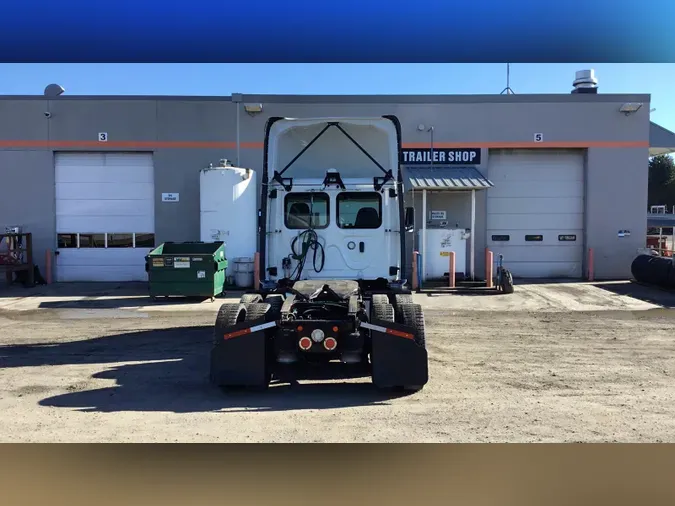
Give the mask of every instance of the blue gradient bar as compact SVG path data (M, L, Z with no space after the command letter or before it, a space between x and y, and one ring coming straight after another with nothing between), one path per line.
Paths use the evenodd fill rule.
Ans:
M5 0L0 7L0 60L6 62L439 62L570 62L575 61L616 62L675 62L675 0L655 0L648 2L621 0L539 0L476 0L460 3L449 0L314 0L242 0L238 2L207 0L191 2L148 0L117 0L110 2L87 0Z

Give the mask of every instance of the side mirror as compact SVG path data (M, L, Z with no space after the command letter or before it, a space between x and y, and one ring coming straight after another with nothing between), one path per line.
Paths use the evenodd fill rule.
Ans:
M409 232L413 230L415 221L414 216L414 208L412 207L408 207L406 208L405 209L405 221L404 226L406 231Z

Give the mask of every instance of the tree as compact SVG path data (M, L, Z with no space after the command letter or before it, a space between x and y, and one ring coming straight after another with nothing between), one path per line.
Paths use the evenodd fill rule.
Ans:
M675 204L675 161L670 155L660 155L652 157L649 161L649 174L648 191L649 205L665 205L671 209Z

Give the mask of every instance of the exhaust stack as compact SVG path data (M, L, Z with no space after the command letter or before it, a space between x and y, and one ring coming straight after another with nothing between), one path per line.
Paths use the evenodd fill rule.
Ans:
M598 86L598 81L595 76L595 72L592 68L588 70L577 71L573 83L574 88L571 93L576 93L597 94Z

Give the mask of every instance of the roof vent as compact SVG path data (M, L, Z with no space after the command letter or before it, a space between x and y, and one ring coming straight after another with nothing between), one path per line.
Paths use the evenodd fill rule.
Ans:
M575 79L573 83L574 89L571 93L576 93L597 94L598 82L593 69L576 71Z
M61 85L55 84L49 84L44 90L44 96L53 97L59 96L65 92L65 90Z

